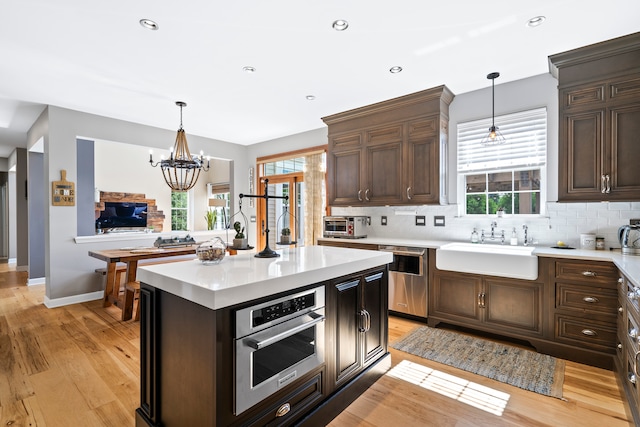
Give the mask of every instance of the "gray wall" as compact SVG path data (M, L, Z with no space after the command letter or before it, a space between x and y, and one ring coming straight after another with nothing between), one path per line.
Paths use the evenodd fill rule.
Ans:
M44 170L45 178L48 183L60 179L60 169L67 169L67 180L78 183L90 177L79 175L76 145L76 139L101 139L145 146L156 149L165 149L175 141L175 130L166 130L98 116L57 107L49 106L42 115L47 115L46 123L37 121L28 134L28 146L33 144L44 135ZM88 251L94 249L113 249L123 246L119 242L87 244L76 244L78 216L77 210L62 206L52 206L46 202L45 214L46 282L46 303L50 305L52 300L62 299L96 293L103 290L102 278L93 272L95 268L104 267L104 263L88 256ZM248 191L247 169L247 147L188 134L190 150L193 152L206 151L219 158L234 160L233 185L232 190L234 201L239 193ZM140 242L141 245L154 243L151 236L149 242ZM146 159L141 159L142 164L147 166Z
M45 233L45 206L48 202L44 174L44 154L35 152L28 152L28 169L29 173L28 188L28 222L29 258L28 263L29 281L40 280L45 277L45 247L44 243Z
M28 172L27 149L16 149L16 161L15 184L14 190L15 192L15 209L16 213L15 230L16 251L15 255L16 259L16 269L20 271L28 271L29 255L29 243L28 245L29 234L27 188Z
M89 236L95 234L95 185L94 162L94 140L77 139L77 160L76 164L78 176L83 178L76 183L76 201L78 221L77 232L77 236Z

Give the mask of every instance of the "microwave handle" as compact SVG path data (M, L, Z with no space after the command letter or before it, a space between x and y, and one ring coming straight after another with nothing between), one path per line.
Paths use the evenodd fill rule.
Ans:
M261 341L249 338L244 341L246 345L256 350L266 347L276 342L286 338L306 329L312 326L325 320L325 315L320 315L312 312L308 314L314 319L309 322L299 325L279 334L277 334Z

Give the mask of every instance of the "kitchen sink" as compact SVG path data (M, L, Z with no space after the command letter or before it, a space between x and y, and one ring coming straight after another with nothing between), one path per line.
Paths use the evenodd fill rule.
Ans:
M525 246L510 246L490 244L483 244L461 243L456 242L443 245L436 250L436 265L438 269L452 271L497 276L530 280L535 280L538 276L538 261L537 256L533 254L535 247Z

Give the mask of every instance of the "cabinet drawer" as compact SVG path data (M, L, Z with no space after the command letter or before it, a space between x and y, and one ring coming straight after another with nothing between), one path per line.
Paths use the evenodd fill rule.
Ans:
M568 108L580 107L580 106L596 104L605 101L605 88L603 83L599 85L583 87L564 90L562 98L563 103L563 107Z
M259 416L251 420L243 425L258 426L283 426L293 424L300 415L306 412L305 410L317 403L323 398L322 381L322 371L312 378L272 405Z
M611 352L615 351L617 336L616 326L614 322L610 324L606 322L600 322L567 316L560 315L556 315L555 327L555 333L557 341L562 341L573 344L577 343L583 346L586 345L595 349Z
M585 286L574 284L556 283L556 308L577 311L584 313L600 313L613 316L617 313L618 296L615 289L611 289L599 288L591 286Z
M617 285L618 272L615 266L611 263L593 262L580 262L566 260L568 261L556 261L556 278L567 280L575 280L585 284L592 283L603 283Z

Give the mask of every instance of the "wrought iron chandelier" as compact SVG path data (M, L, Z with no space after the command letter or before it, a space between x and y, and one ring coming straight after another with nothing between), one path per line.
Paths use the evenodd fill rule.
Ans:
M180 128L178 129L175 144L171 151L169 160L163 158L158 162L154 163L151 153L149 162L153 168L160 165L166 184L174 191L187 191L192 188L196 183L202 170L209 171L209 159L204 167L204 158L202 153L198 156L192 156L189 150L185 132L183 128L182 117L182 108L188 105L184 102L179 101L175 104L180 107Z
M482 145L497 145L502 144L506 142L506 140L499 130L499 128L495 126L495 94L494 87L495 79L501 75L497 72L493 72L487 75L487 79L492 80L492 124L487 135L481 142Z

